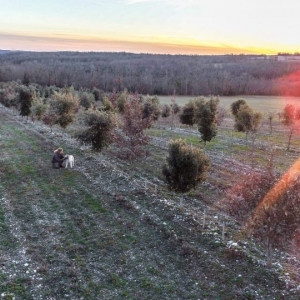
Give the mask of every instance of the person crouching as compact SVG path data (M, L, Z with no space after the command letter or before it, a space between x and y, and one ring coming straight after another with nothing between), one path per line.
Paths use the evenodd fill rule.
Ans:
M59 148L55 150L52 159L53 168L57 169L64 168L63 164L62 164L64 160L68 158L68 156L64 156L63 151L63 149L61 148Z

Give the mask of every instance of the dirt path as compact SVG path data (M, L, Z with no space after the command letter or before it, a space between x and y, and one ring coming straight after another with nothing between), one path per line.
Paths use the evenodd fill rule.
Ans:
M222 242L218 216L203 229L198 222L193 221L197 216L184 211L170 199L166 199L150 190L145 189L142 180L122 169L109 158L97 158L82 151L76 142L63 136L54 136L37 126L33 129L31 124L25 124L23 119L14 116L3 108L0 108L0 145L1 149L0 172L0 299L115 299L243 299L244 295L257 295L256 299L273 299L284 292L282 284L272 272L265 272L262 266L240 254L236 255ZM55 170L51 168L50 161L52 153L57 146L61 146L69 153L75 154L76 164L74 169Z

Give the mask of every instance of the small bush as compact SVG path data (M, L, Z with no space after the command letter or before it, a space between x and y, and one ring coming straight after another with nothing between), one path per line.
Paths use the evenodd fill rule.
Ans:
M241 106L243 105L247 105L247 103L244 99L240 99L235 101L231 104L231 111L234 117L237 117L238 112Z
M94 96L95 101L100 101L102 97L102 95L104 92L94 87L92 91L92 93Z
M79 96L80 104L85 110L87 110L92 107L93 103L94 105L95 99L94 94L87 92L81 92Z
M171 107L169 105L165 104L164 104L161 109L161 116L164 118L166 118L170 116L171 114Z
M94 150L97 151L101 151L104 147L109 145L113 140L113 135L112 133L117 124L117 119L115 114L110 112L102 111L98 111L92 110L94 111L86 111L83 115L83 124L88 127L75 135L81 141L87 143L91 143Z
M35 103L34 103L31 110L32 116L36 117L38 121L39 120L40 121L47 110L47 105L42 103L37 102Z
M178 140L174 140L169 143L169 154L167 158L167 163L163 167L163 174L171 189L181 192L186 192L195 187L206 179L206 173L210 166L210 161L208 156L200 149L187 146L186 142L180 139Z
M176 103L175 102L171 104L174 115L177 115L180 111L181 110L180 106Z
M262 118L262 114L258 112L253 111L248 105L241 105L235 117L235 122L234 127L237 131L241 132L245 132L246 134L250 132L253 133L257 132L258 128L261 123Z
M180 121L181 123L186 125L193 126L196 122L195 117L195 113L196 109L195 102L193 101L189 101L182 109L180 116L179 114Z
M157 96L151 98L149 97L147 97L145 101L143 103L143 113L142 118L145 119L151 119L154 121L158 120L161 114L159 106L159 100Z
M61 93L55 92L50 103L50 110L55 113L57 117L56 119L56 123L60 125L62 128L66 128L70 123L72 123L75 117L75 113L79 105L79 100L73 89L67 89Z
M124 110L121 119L120 130L116 132L115 143L119 149L117 156L123 159L134 159L147 153L143 147L149 143L149 138L146 133L146 129L150 127L153 121L151 113L146 119L144 116L144 107L137 95L130 95L125 103Z

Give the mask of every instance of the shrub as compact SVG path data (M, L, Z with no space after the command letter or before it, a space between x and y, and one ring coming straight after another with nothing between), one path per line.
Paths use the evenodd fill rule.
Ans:
M75 117L75 113L79 105L79 100L76 94L75 93L72 89L67 89L61 93L55 92L50 103L50 111L56 114L57 118L56 119L56 124L59 124L62 128L66 128L70 123L72 123Z
M161 111L161 116L164 118L166 118L170 116L171 114L171 107L168 105L166 104L162 106Z
M19 97L16 92L15 89L7 85L2 89L0 89L0 103L1 103L5 106L10 108L13 107L19 110L20 104Z
M85 143L92 143L92 148L96 151L101 151L105 147L109 145L113 140L113 131L117 124L117 119L115 114L111 112L92 110L90 110L83 113L82 118L83 123L87 128L77 133L76 136L79 140Z
M32 107L31 112L33 116L37 118L37 120L41 120L43 115L47 110L47 105L40 102L35 102Z
M102 104L101 109L102 110L109 112L113 112L114 111L114 107L112 103L107 96L103 96L102 100Z
M262 118L262 114L258 112L253 111L248 105L241 105L239 109L235 118L235 122L234 126L237 131L241 132L245 132L246 134L251 133L256 133L261 122Z
M42 116L41 121L42 119L42 122L50 127L50 131L52 132L52 126L56 123L57 117L57 116L54 112L48 111L46 111Z
M20 115L23 116L29 116L31 112L31 108L33 100L33 95L31 91L27 88L25 87L21 87L19 91L20 109Z
M172 140L169 144L169 153L167 159L167 164L164 165L162 171L164 176L166 180L169 185L170 189L181 192L186 192L193 188L196 188L197 184L203 182L206 178L206 173L210 166L210 160L208 156L200 149L187 146L186 142L180 139L176 140Z
M171 105L173 112L173 114L176 115L179 113L181 108L180 107L176 102L172 103Z
M235 101L231 104L231 111L234 117L236 117L241 106L242 105L247 105L247 103L244 99L240 99Z
M79 96L80 101L80 105L86 110L87 110L94 104L95 100L95 98L93 94L88 92L81 92Z
M195 102L191 100L182 108L181 114L179 116L181 123L187 125L192 126L194 125L196 121L195 120L195 111L196 109Z
M125 108L125 104L128 98L128 95L127 91L123 91L119 96L117 100L117 108L120 114L124 113Z
M158 120L158 117L159 119L161 113L160 111L159 104L159 100L157 96L151 98L149 97L147 97L143 104L143 113L142 118L145 119L150 119L150 118L154 121Z
M100 101L102 97L103 91L100 90L94 87L92 91L92 93L94 96L95 101Z
M144 107L140 100L138 96L133 95L125 101L124 111L122 115L122 123L120 127L121 130L117 132L116 137L116 144L123 150L119 152L119 157L127 159L133 159L143 154L144 152L142 146L147 144L150 138L146 135L145 130L150 127L153 121L152 116L153 115L149 115L148 118L145 118L143 109Z

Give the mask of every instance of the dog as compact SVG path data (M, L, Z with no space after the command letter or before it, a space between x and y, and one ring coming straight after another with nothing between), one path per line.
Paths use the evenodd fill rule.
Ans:
M69 167L68 166L69 163L71 169L72 168L73 168L75 164L75 159L73 155L67 155L67 159L65 160L66 164L65 162L65 168Z

